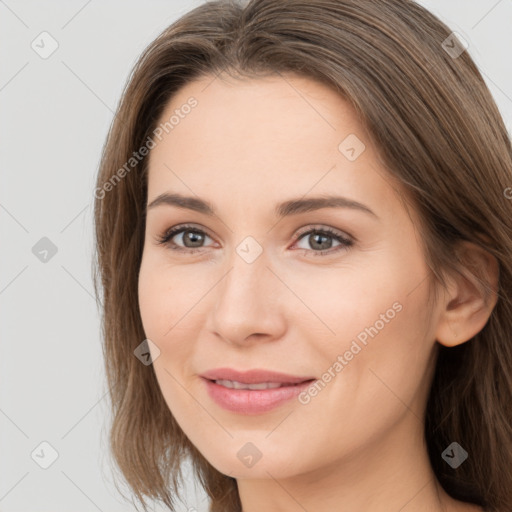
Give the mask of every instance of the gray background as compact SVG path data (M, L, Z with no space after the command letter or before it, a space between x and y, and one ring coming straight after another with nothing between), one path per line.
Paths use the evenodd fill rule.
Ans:
M102 146L126 79L141 51L167 26L201 1L158 1L30 1L0 0L0 103L1 107L0 128L1 163L0 212L1 230L0 321L0 512L122 511L135 510L132 504L122 500L114 485L106 447L108 416L99 333L99 315L94 298L91 276L93 188ZM419 2L434 12L469 43L469 51L480 68L510 129L512 125L512 30L512 0L427 0ZM58 42L58 49L45 60L30 46L44 30ZM204 495L191 484L181 510L207 511ZM39 444L45 440L59 455L50 467L42 469L39 464L51 462L51 449ZM56 254L43 237L50 240ZM45 48L51 48L47 38Z

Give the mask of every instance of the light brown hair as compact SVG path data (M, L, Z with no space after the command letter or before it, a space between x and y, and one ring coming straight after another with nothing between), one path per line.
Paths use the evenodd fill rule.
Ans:
M458 242L466 240L486 248L499 262L499 298L486 325L473 339L454 348L440 347L426 413L425 435L433 470L444 488L453 498L481 505L488 511L512 511L512 241L511 202L504 193L512 184L512 151L509 137L497 106L467 50L455 58L442 47L452 31L431 13L410 0L252 0L248 2L222 0L204 3L178 20L145 49L128 80L103 150L97 182L95 209L96 260L95 281L97 296L102 290L102 330L106 371L113 419L109 438L113 457L143 508L147 497L162 500L173 511L183 460L190 455L197 476L211 499L211 512L240 512L236 480L215 470L188 440L165 404L152 367L141 364L133 351L145 338L138 306L138 274L143 250L147 193L147 156L122 173L118 172L153 133L165 106L179 89L196 78L224 73L240 79L269 75L292 73L329 85L353 105L375 143L390 174L401 184L421 221L425 258L436 281L442 284L448 272L467 272L457 253ZM468 460L454 470L441 459L442 451L455 440L470 454Z

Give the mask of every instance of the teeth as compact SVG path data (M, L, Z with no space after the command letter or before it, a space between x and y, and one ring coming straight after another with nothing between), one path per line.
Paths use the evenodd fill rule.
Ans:
M274 383L270 382L266 383L250 384L241 383L236 381L226 380L215 380L215 383L223 386L227 388L236 389L262 390L267 389L272 389L280 387L287 384L279 383Z

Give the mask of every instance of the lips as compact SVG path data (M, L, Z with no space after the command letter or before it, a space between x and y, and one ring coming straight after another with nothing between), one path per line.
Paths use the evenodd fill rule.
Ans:
M234 381L243 384L252 384L275 383L290 385L298 384L307 381L315 379L313 376L298 376L262 369L254 369L243 372L228 368L218 368L202 373L200 377L213 381Z
M222 368L204 372L201 376L206 385L206 391L211 399L223 408L235 413L252 415L265 413L294 398L309 386L314 377L298 376L271 371L258 369L242 372L227 368Z

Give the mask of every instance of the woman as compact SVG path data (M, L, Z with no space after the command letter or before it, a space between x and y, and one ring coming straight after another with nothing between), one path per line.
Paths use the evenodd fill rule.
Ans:
M97 288L103 289L105 359L113 413L110 443L115 460L143 507L147 497L162 500L172 510L177 497L181 465L189 457L215 512L331 510L503 511L512 509L512 261L509 188L512 182L512 149L503 120L463 42L425 8L405 0L251 0L247 4L220 0L197 7L163 32L143 53L127 85L105 145L96 187Z

